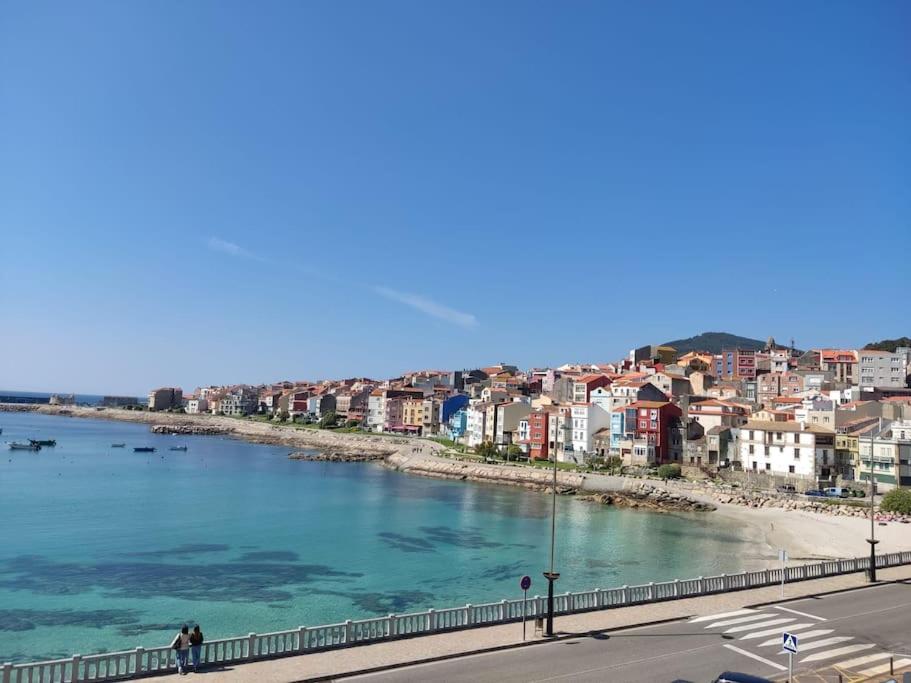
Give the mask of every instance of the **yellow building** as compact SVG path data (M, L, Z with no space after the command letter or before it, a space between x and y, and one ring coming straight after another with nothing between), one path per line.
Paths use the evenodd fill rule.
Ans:
M407 427L412 427L419 428L423 427L424 421L424 400L421 396L420 398L405 398L402 403L403 407L403 424Z

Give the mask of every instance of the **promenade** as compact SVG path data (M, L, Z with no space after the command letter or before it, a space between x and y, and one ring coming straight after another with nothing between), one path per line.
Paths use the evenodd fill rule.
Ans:
M449 659L478 653L503 651L541 643L545 639L534 633L534 624L528 622L527 639L523 644L521 624L510 624L413 638L305 655L206 669L206 680L231 682L254 681L265 683L289 683L293 681L330 680L378 670ZM731 612L764 604L815 596L868 586L863 572L785 585L783 593L780 587L768 587L687 599L559 617L554 624L560 639L571 639L654 623ZM911 580L911 566L878 570L880 582ZM173 673L157 679L167 681L187 680Z

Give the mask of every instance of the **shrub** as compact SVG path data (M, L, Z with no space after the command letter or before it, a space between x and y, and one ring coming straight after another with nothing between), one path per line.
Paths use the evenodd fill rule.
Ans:
M622 472L623 462L621 457L617 456L611 456L607 458L606 464L610 472Z
M681 477L681 469L679 465L675 464L665 464L658 467L657 473L659 478L666 479L675 479Z
M899 488L895 488L885 494L881 502L880 510L886 512L891 512L901 514L911 514L911 489Z
M319 428L328 428L335 427L337 422L337 414L333 411L329 410L326 414L322 415L319 421Z

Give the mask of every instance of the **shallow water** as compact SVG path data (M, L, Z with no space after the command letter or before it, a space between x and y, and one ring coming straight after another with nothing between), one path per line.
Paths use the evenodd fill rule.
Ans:
M550 497L513 488L420 478L361 463L313 463L287 460L288 448L257 445L227 438L153 435L144 425L19 413L0 413L1 441L56 437L59 446L36 453L3 450L0 466L0 661L17 661L164 644L179 624L199 622L209 639L342 621L346 619L521 597L518 581L526 573L534 579L530 595L547 591L541 574L549 557ZM561 574L559 592L738 571L755 551L735 522L704 515L666 515L610 508L559 498L556 565ZM157 446L156 454L133 453L132 446ZM189 445L186 453L167 450L176 443ZM127 442L126 449L109 448L114 442Z

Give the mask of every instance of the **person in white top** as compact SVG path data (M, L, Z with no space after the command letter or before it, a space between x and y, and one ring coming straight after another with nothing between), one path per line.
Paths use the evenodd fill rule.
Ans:
M188 627L185 623L182 627L180 632L176 635L171 647L176 651L178 673L182 675L187 674L188 659L190 644L190 636Z

